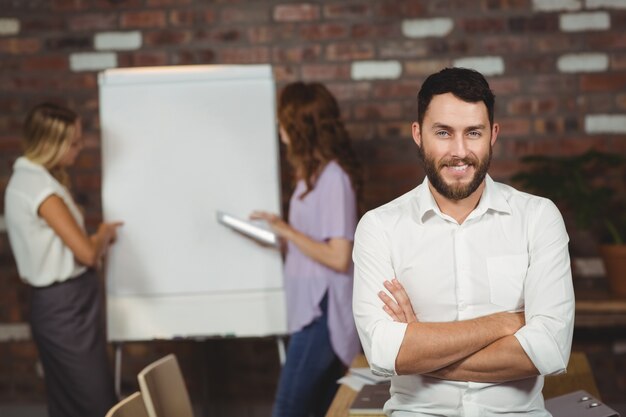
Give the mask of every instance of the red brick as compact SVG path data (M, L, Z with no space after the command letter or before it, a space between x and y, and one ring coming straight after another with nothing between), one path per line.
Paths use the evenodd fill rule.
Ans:
M525 12L529 9L529 0L483 0L483 9L492 11L505 10L509 11L512 10L517 10Z
M93 36L89 35L71 35L67 36L52 37L45 40L45 45L46 49L55 51L78 50L93 49Z
M67 56L36 56L32 57L26 57L21 60L21 69L25 71L40 70L52 71L67 70L69 68Z
M120 20L122 28L164 28L167 24L167 19L165 11L147 11L133 12L129 11L121 14Z
M512 99L507 107L508 113L512 115L518 115L543 114L553 112L558 108L558 100L555 98L546 98L542 99L532 98L520 98L522 97Z
M282 63L289 62L304 62L319 61L322 51L322 47L317 44L313 45L309 45L286 47L273 47L273 61Z
M534 132L541 135L549 135L569 133L577 133L582 129L582 125L576 116L572 115L573 116L558 116L547 118L539 118L534 120Z
M610 57L610 68L613 70L626 70L626 53L615 53L617 54L612 54Z
M460 29L469 34L496 33L501 33L505 31L507 22L501 18L466 18L457 20L456 24Z
M39 76L27 76L20 74L5 79L8 81L2 83L4 92L37 92L53 90L58 90L61 88L62 82L58 77L52 78L46 78Z
M10 57L3 57L0 61L0 73L7 73L19 70L21 66L21 62L24 58L20 56L12 56Z
M533 93L544 94L548 92L555 93L570 93L578 88L578 81L577 77L573 75L560 74L558 75L539 75L531 76L528 80L528 85L526 88Z
M531 125L529 119L521 118L515 118L507 117L501 118L497 117L495 121L500 125L500 135L503 135L504 137L521 136L526 136L530 133Z
M169 12L168 20L172 26L177 27L184 27L193 26L196 24L209 23L213 23L214 15L213 11L207 11L189 10L183 9L181 10L177 9ZM208 15L211 17L207 20Z
M138 51L140 52L124 53L117 53L119 67L153 66L163 66L169 63L168 53L161 51L150 52L144 51Z
M247 40L252 44L262 44L271 42L274 40L274 36L273 29L269 26L257 26L248 28L246 32Z
M197 40L208 39L206 40L221 42L221 43L236 42L241 40L243 36L240 30L235 28L220 28L211 30L205 32L200 35L196 36Z
M96 89L98 88L97 79L97 73L93 72L87 72L83 73L75 73L69 74L63 78L62 88L68 91L77 91L84 92L85 90Z
M41 48L41 43L39 39L29 38L6 38L4 39L0 38L0 53L13 54L29 54L39 52Z
M623 31L615 31L617 32L601 33L596 33L590 32L586 33L586 41L589 49L594 50L599 50L622 49L626 48L626 36Z
M370 17L372 14L369 3L353 3L339 2L337 3L324 5L323 12L324 17L328 19L342 19L349 20Z
M555 58L535 55L531 56L511 55L504 58L504 60L508 75L524 73L535 74L544 74L549 73L556 68L556 63Z
M411 129L412 122L408 121L403 122L393 122L377 123L377 133L378 137L383 138L401 137L402 138L412 138L412 127Z
M429 52L428 44L422 41L410 40L403 41L394 41L386 42L378 47L380 57L385 59L392 58L401 58L414 59L427 56Z
M269 48L265 47L250 47L246 48L230 48L224 49L219 52L220 62L226 64L241 64L264 63L269 62L270 54Z
M626 93L622 93L622 94L617 95L615 100L618 107L622 109L626 109Z
M348 83L338 83L328 84L328 87L334 95L340 102L344 101L365 100L369 98L372 90L372 84L369 82L352 82Z
M326 23L328 24L321 23L323 24L303 25L300 28L300 36L307 41L319 41L346 38L349 32L347 25L332 23Z
M521 83L519 77L498 77L489 80L490 87L496 96L505 96L519 93L521 89Z
M119 1L111 0L91 0L94 4L95 8L102 9L114 9L118 11L126 9L135 9L140 8L144 6L144 0L117 0Z
M369 120L384 119L393 120L404 119L404 105L400 102L386 102L382 103L374 103L358 104L354 106L354 117L358 120Z
M49 15L45 16L38 15L32 16L29 15L20 17L20 33L25 34L40 32L46 32L63 31L66 27L66 19L56 15L52 16Z
M345 126L351 138L356 141L363 140L374 140L377 136L376 128L374 124L366 122L366 123L361 122L357 123L346 122Z
M426 41L427 47L426 53L418 56L428 55L437 56L440 54L449 54L462 55L469 54L474 52L471 47L474 44L466 39L450 39L444 38L442 39L431 39Z
M518 37L512 36L498 35L496 36L491 36L487 37L482 41L482 45L485 51L486 52L492 54L515 54L527 51L529 47L529 43L527 37Z
M585 74L580 77L580 89L584 92L598 92L602 91L606 92L623 91L626 89L626 73L601 73L599 74Z
M425 2L421 0L405 0L401 1L393 0L385 0L375 5L373 10L374 16L403 18L422 17L425 15Z
M449 59L441 59L437 60L429 60L409 61L404 64L404 73L406 76L413 77L417 76L420 77L425 77L431 74L439 71L444 68L452 66L452 61Z
M372 59L375 55L375 47L370 43L351 43L335 43L329 44L326 48L326 58L331 61L352 60L363 60Z
M192 0L146 0L146 6L151 7L173 6L177 6L186 5L190 4Z
M535 34L538 32L558 32L559 28L558 19L558 14L555 13L551 14L537 14L527 17L513 17L508 19L508 26L511 33L522 33Z
M51 0L51 6L52 10L59 11L79 11L87 9L89 6L90 0Z
M176 65L208 64L215 63L216 58L216 54L214 50L210 49L177 49L171 56L171 64Z
M273 13L274 20L278 22L289 22L312 21L319 20L321 12L318 5L306 3L297 3L293 4L284 4L275 6Z
M334 80L349 80L351 76L351 70L350 65L346 63L347 64L303 64L301 67L302 78L306 80L317 80L321 81Z
M72 31L85 31L108 30L117 28L118 18L117 14L111 13L93 13L89 14L83 14L70 17L67 21L68 28Z
M399 38L403 36L399 25L395 23L378 23L374 24L370 23L356 24L352 25L350 36L354 39L367 39L371 38L375 39L386 38Z
M418 92L421 86L422 80L398 80L400 81L378 82L373 86L372 97L379 99L410 99L416 101Z
M595 94L591 95L579 95L567 101L567 110L570 112L585 113L610 113L614 111L615 97L611 94Z
M587 47L586 37L589 32L584 32L583 34L561 33L547 33L537 37L532 38L530 46L531 50L543 53L557 53L561 54L565 52L578 51L585 50Z
M191 32L186 30L164 30L160 31L143 32L143 44L146 46L156 46L179 45L184 45L189 43L192 38Z

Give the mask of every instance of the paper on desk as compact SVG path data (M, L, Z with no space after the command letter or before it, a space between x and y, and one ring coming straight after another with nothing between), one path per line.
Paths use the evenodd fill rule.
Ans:
M371 385L380 383L390 380L390 377L383 377L375 375L371 372L370 368L364 367L357 368L350 368L350 372L348 374L337 381L338 383L348 385L352 389L359 392L364 385Z

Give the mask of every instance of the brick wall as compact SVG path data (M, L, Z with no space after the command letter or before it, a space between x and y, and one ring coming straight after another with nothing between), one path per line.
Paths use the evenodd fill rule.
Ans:
M86 208L88 225L93 228L100 219L100 168L97 72L112 67L167 65L272 63L279 87L292 80L317 80L326 83L339 99L342 111L366 170L365 208L375 207L412 188L423 176L410 135L410 122L415 118L417 90L426 75L448 65L470 66L487 75L497 96L496 117L503 127L494 152L492 176L504 181L519 168L518 158L529 153L573 154L591 147L626 155L626 0L383 0L290 2L273 0L0 0L0 190L4 190L13 162L19 153L19 130L26 110L43 99L62 99L83 115L87 144L74 169L74 190L78 201ZM23 388L36 385L35 357L28 341L0 345L0 397L17 392L41 392L40 388ZM0 323L17 323L25 321L26 293L18 278L5 234L0 232Z

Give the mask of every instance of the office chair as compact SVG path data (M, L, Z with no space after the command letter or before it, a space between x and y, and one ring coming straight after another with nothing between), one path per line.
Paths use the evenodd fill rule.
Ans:
M149 417L141 392L135 392L128 397L122 400L112 407L107 413L105 417Z
M186 386L175 355L170 354L145 367L138 375L138 380L141 391L149 417L193 417L193 410Z

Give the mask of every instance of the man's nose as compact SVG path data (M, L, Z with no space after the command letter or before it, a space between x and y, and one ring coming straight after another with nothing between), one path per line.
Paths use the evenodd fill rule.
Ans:
M451 144L452 147L451 151L451 155L455 157L463 158L467 156L467 144L465 139L462 134L458 134L453 137Z

